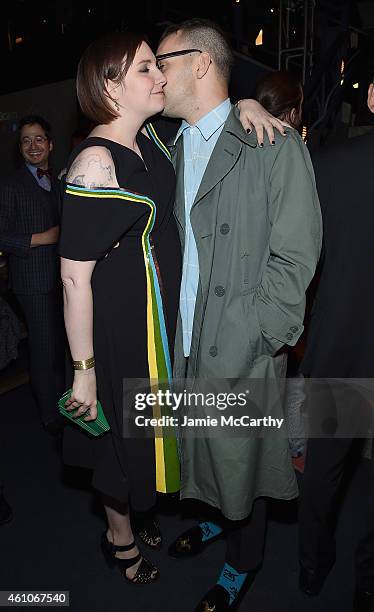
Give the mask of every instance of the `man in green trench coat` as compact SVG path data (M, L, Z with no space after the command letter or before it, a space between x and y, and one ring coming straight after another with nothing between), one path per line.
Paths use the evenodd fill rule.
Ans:
M246 133L239 120L237 108L232 108L227 95L233 55L219 28L203 20L192 20L166 30L157 49L158 64L166 77L164 114L184 119L171 150L177 174L177 192L175 210L184 254L180 312L175 351L175 377L188 379L196 389L202 379L248 379L275 380L285 375L284 345L295 345L302 332L306 290L314 274L321 247L321 215L312 166L306 146L296 131L288 128L286 137L277 135L271 145L258 146L254 133ZM288 500L297 497L297 486L289 454L288 439L284 436L257 438L201 437L181 436L182 485L181 496L200 500L216 508L238 528L229 531L226 562L217 583L203 598L196 610L221 612L233 609L261 563L266 522L266 497ZM214 522L205 522L179 537L169 551L180 558L195 553L222 531Z

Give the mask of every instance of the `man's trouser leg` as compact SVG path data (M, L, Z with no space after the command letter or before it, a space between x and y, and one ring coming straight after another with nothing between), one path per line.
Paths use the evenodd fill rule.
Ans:
M308 440L307 453L304 474L300 494L299 519L299 540L301 565L307 569L320 570L327 573L335 561L335 542L334 533L338 508L338 496L347 456L352 446L353 440L345 438L312 438Z
M263 498L259 498L254 501L251 515L243 521L230 521L227 533L227 545L226 562L239 572L248 572L255 571L262 564L266 527L267 501Z
M30 360L30 376L32 388L37 401L43 423L46 424L56 419L58 415L57 401L65 390L64 363L64 338L62 312L62 306L59 300L61 294L57 292L51 292L46 294L26 295L16 295L23 310L27 322Z
M371 459L371 468L368 485L368 496L365 511L366 509L365 535L359 544L356 555L356 579L358 590L374 593L374 445L373 443Z

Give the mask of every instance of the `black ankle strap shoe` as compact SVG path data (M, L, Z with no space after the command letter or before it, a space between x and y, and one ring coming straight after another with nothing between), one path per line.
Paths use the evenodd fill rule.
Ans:
M136 547L135 541L128 545L118 546L108 541L106 533L104 531L101 541L101 545L103 553L109 567L117 566L120 570L124 578L129 582L133 584L148 584L154 582L159 576L159 571L151 562L146 559L139 553L134 556L127 559L120 558L116 556L116 553L130 551ZM133 578L129 578L126 574L126 570L137 564L141 559L141 562Z

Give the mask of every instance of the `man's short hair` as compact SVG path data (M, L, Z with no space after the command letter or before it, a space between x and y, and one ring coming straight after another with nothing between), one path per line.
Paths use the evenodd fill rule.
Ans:
M163 32L160 43L167 37L181 31L188 45L192 47L209 53L221 77L228 83L230 79L231 72L234 62L234 57L229 43L222 29L215 23L207 19L195 18L194 19L186 20L178 24L172 24Z
M44 132L49 142L51 138L51 127L49 123L42 117L38 115L28 115L21 118L18 124L18 133L20 137L21 130L24 126L37 124L40 125Z
M106 82L110 80L116 83L120 84L123 80L134 59L136 52L146 38L142 35L129 32L114 32L103 37L90 44L83 54L78 65L77 80L77 95L83 114L96 124L109 124L119 116L111 106L110 100L114 101L106 89Z

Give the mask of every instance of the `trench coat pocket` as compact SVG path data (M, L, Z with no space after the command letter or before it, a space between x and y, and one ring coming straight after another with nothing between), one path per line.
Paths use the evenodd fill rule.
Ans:
M264 330L263 330L260 319L255 291L254 289L250 294L245 297L248 302L247 304L249 321L249 340L251 356L252 360L264 355L269 356L275 355L280 348L284 345L284 342L278 340Z
M248 296L248 304L250 320L250 343L252 355L255 358L261 355L273 356L285 345L295 345L303 330L303 325L297 320L286 315L277 307L273 304L268 304L261 300L257 294L257 287Z

